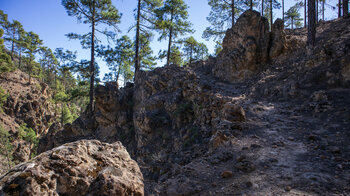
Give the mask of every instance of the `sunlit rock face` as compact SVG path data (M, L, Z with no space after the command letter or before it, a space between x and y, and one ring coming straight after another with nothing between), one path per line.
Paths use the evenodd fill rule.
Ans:
M283 21L281 25L280 20L276 20L275 24L273 25L271 34L269 31L269 24L266 18L261 16L259 12L249 10L242 14L233 27L227 31L223 43L223 50L218 56L216 65L214 67L214 73L217 77L226 81L235 81L245 79L257 72L262 70L262 66L268 61L269 57L276 57L285 49L285 35L283 29Z
M9 172L0 178L0 195L126 195L131 195L140 196L144 195L143 176L136 162L130 158L129 154L120 142L109 144L94 140L83 140L66 144L41 154L32 160L18 165L10 170Z

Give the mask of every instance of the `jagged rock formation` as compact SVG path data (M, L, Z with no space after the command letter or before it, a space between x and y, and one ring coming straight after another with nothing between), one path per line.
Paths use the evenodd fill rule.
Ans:
M140 196L144 195L144 187L142 174L136 162L132 160L126 150L120 142L109 144L94 140L83 140L66 144L41 154L31 161L20 164L13 168L0 178L0 195L96 195L113 195L130 196L128 195Z
M213 71L216 77L229 82L245 79L262 70L265 63L271 58L278 56L285 48L285 38L283 21L277 20L273 25L271 34L269 31L269 24L267 19L261 16L259 12L250 10L243 13L232 28L227 31L222 45L223 49L218 56L217 61L214 67Z
M33 79L31 84L29 85L27 80L28 76L27 74L19 70L15 70L15 71L2 74L0 78L0 86L10 95L2 108L3 112L0 112L0 120L5 128L12 136L12 138L15 149L13 156L16 161L25 161L29 160L30 150L29 144L18 139L18 131L21 124L26 123L28 127L34 129L38 135L44 134L49 128L54 121L54 106L50 101L51 95L48 91L48 86L45 84Z
M41 140L40 149L44 151L68 142L86 138L94 138L111 143L120 140L140 166L145 178L145 193L157 195L292 195L349 194L350 161L349 136L350 120L350 82L349 77L350 19L340 20L319 24L317 42L313 55L307 56L305 49L306 33L305 29L282 32L280 20L276 21L271 33L267 33L266 20L257 13L248 10L238 21L236 28L228 32L224 44L224 51L216 58L211 58L207 61L194 63L190 68L182 68L172 65L156 69L149 72L139 72L136 82L118 90L113 84L96 87L96 114L92 119L82 116L71 125L66 125L63 131L53 129ZM248 73L249 77L239 80L244 73ZM252 37L237 36L246 32ZM240 65L237 72L233 65ZM256 40L250 43L242 40Z

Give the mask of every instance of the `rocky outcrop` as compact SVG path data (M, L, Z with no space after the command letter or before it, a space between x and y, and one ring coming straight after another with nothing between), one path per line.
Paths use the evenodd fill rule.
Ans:
M273 59L277 57L284 51L287 49L286 40L286 34L284 30L284 21L281 19L277 19L272 26L271 35L270 33L269 58L272 59Z
M223 146L226 142L213 142L218 135L229 138L239 135L246 119L244 110L238 102L229 98L216 95L208 89L212 88L205 83L199 83L199 76L192 70L172 65L161 68L149 72L140 71L134 85L130 84L118 90L113 83L96 87L96 103L95 126L89 129L87 125L90 120L83 116L79 118L71 125L66 125L64 129L59 131L53 129L48 132L47 136L40 139L39 151L42 152L65 143L81 139L94 138L109 143L120 141L127 147L128 151L138 162L141 166L145 166L144 175L148 179L159 179L174 164L184 165L194 157L202 154L209 149ZM193 153L183 153L188 151Z
M0 195L126 195L140 196L144 195L143 177L136 162L132 160L126 150L120 142L109 144L104 143L94 140L84 140L66 144L41 154L32 160L18 165L12 169L0 178Z
M51 94L48 89L47 85L35 79L29 84L27 79L29 75L19 70L14 70L14 71L1 74L0 79L0 86L8 95L7 99L2 108L1 107L0 118L1 125L10 135L10 140L13 147L13 152L12 156L15 163L26 161L30 158L31 145L27 142L23 141L19 133L20 127L26 125L27 128L33 129L38 136L45 134L51 125L55 121L54 104L50 101L51 97Z
M42 134L48 130L50 125L54 120L54 108L53 104L49 102L51 95L47 91L48 87L47 85L36 80L32 80L32 84L29 85L25 79L28 75L19 70L15 70L15 71L2 74L0 78L0 86L8 92L9 96L6 102L3 107L4 114L1 114L0 117L4 124L5 129L12 133L12 134L17 133L18 127L24 123L26 123L28 127L36 131L38 135Z
M216 64L213 70L215 76L226 81L235 81L245 79L262 70L262 66L267 62L270 57L275 57L281 53L285 47L284 29L283 22L277 20L273 26L271 34L269 31L269 24L267 18L260 16L259 12L248 10L242 14L235 25L231 29L227 30L223 43L223 49L218 56Z

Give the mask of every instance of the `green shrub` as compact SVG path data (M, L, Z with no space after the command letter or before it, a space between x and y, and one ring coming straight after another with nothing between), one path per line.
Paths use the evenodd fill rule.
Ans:
M63 105L62 112L62 122L63 124L72 123L73 121L73 114L72 116L71 112L67 106L68 105Z
M0 87L0 112L3 112L2 108L5 102L6 102L9 95L9 93L6 93L4 89Z
M19 138L24 140L30 143L31 152L30 153L30 154L31 159L34 155L35 156L36 149L39 142L39 138L37 136L35 131L31 128L27 127L27 125L28 124L24 123L20 126L19 131Z
M8 169L10 169L10 167L12 164L12 155L13 147L9 139L10 134L9 134L7 130L4 129L2 125L0 125L0 154L6 157L8 166Z

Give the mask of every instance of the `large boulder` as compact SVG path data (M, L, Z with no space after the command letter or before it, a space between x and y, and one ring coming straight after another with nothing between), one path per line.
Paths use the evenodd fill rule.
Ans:
M287 48L286 41L286 34L284 30L284 23L282 19L277 19L272 26L271 35L271 40L269 50L269 58L273 59L274 58L278 56Z
M261 16L259 12L249 10L243 13L237 21L237 23L231 29L227 30L226 35L223 41L223 49L218 56L216 65L214 67L214 74L218 77L226 81L231 81L243 79L255 72L259 69L258 65L267 61L268 59L269 30L269 24L267 19Z
M41 154L32 160L18 165L12 169L0 178L0 195L131 195L140 196L144 195L143 177L139 167L135 161L131 159L128 153L121 143L117 142L112 144L102 143L96 140L82 140L75 142L66 144Z
M283 22L279 20L276 21L272 28L272 33L269 32L269 24L266 18L261 16L259 12L248 10L242 14L235 25L231 29L227 30L223 43L223 49L217 57L217 61L213 69L214 75L222 80L231 82L245 79L262 69L264 64L271 58L273 58L281 54L285 48L285 34L283 28Z

